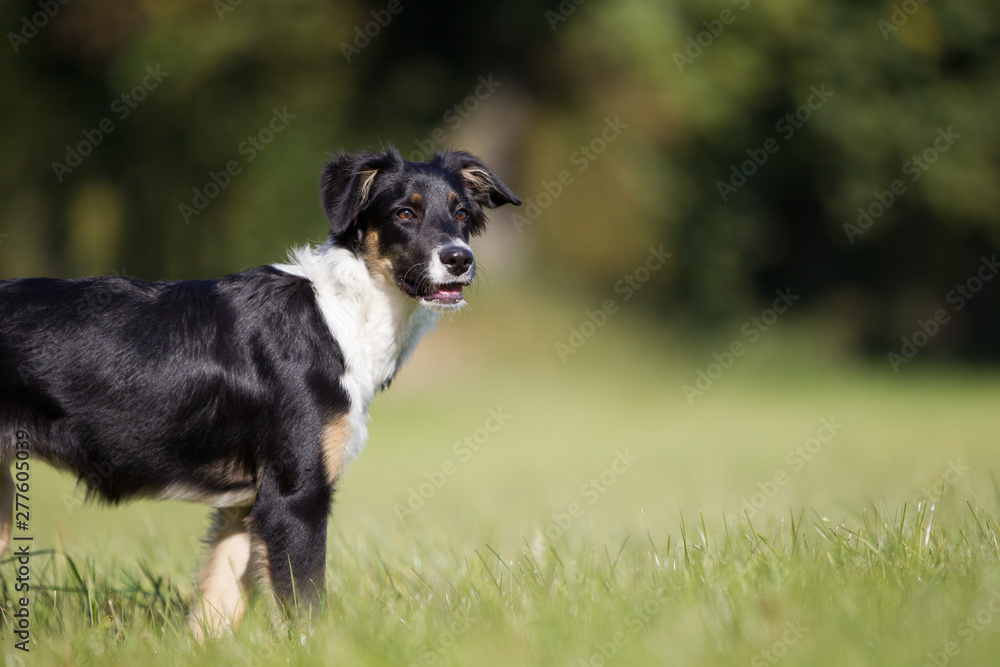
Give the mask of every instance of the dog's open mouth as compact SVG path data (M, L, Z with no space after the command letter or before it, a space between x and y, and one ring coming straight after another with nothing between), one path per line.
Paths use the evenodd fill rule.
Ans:
M419 285L400 278L398 282L400 289L414 298L431 304L442 305L458 305L463 303L463 290L465 285L461 283L450 283L435 285Z

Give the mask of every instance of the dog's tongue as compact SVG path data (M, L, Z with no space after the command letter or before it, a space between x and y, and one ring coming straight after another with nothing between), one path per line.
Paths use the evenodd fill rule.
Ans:
M463 298L463 285L455 283L456 284L447 284L441 285L427 295L427 298L435 300L458 301Z

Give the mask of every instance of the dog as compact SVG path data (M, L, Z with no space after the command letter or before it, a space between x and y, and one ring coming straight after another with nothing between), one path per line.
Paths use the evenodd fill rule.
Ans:
M464 151L439 151L428 162L407 162L391 145L378 151L335 155L321 171L321 201L331 229L326 244L292 250L288 262L255 268L212 280L148 282L121 276L66 280L39 278L0 281L0 554L8 547L13 525L11 462L19 479L35 458L75 474L91 496L112 504L140 497L198 501L216 508L207 560L199 577L199 599L192 607L188 623L199 640L236 628L257 585L267 583L283 608L316 603L325 586L327 523L336 484L346 465L358 456L366 441L369 402L387 388L421 337L448 311L459 309L478 268L468 240L486 229L485 210L521 202L484 162Z

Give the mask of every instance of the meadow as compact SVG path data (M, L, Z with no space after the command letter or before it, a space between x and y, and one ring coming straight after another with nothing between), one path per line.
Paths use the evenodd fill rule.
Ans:
M594 304L529 304L512 294L485 297L426 340L389 392L374 403L369 446L341 482L330 527L326 608L312 618L286 619L262 596L235 635L199 647L184 628L209 511L179 502L142 502L115 509L83 504L72 480L41 465L32 468L30 653L14 649L15 569L8 553L0 567L1 651L7 664L44 665L528 665L993 665L1000 652L1000 492L997 488L1000 376L990 371L935 366L918 359L894 373L886 361L857 362L840 350L828 325L787 320L752 343L700 396L686 397L684 391L740 334L703 340L639 320L629 307L615 313L563 361L556 350Z

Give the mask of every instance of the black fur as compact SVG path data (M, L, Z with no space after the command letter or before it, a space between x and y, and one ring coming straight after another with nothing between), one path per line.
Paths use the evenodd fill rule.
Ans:
M139 496L157 496L174 485L210 496L257 489L247 524L267 548L271 585L282 600L291 600L294 580L298 596L307 597L323 588L327 518L333 494L320 443L324 425L349 411L351 400L339 381L348 362L323 317L311 281L271 267L259 267L214 280L155 282L113 277L61 280L40 278L0 281L0 467L12 461L15 433L23 429L32 437L32 455L77 475L91 494L113 504ZM465 152L441 152L428 163L406 163L392 147L380 153L340 154L322 170L321 192L333 244L391 259L409 296L428 299L433 287L406 278L445 239L468 239L486 224L482 209L519 201L483 163ZM399 209L416 192L422 196L413 221L400 221ZM378 249L364 248L364 239L371 230L378 231ZM471 214L464 223L454 219L459 206Z

